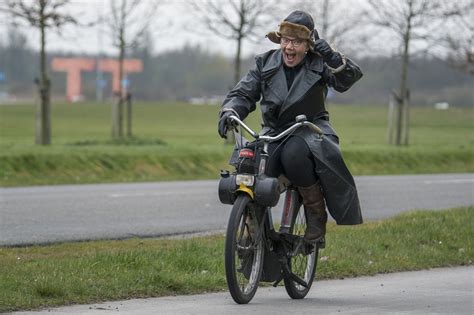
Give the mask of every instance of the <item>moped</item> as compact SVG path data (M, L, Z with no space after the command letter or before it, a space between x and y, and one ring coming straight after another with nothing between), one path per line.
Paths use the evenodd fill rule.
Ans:
M225 244L225 268L227 284L231 295L235 302L239 304L249 303L255 295L260 282L272 282L275 287L283 280L288 295L294 299L302 299L307 295L314 280L319 250L325 246L325 239L314 242L307 242L304 238L306 227L306 216L298 190L282 175L276 178L265 175L266 164L269 157L268 147L271 142L278 141L290 136L299 128L311 128L322 139L322 132L318 126L308 121L304 115L297 116L294 124L276 136L259 135L236 116L232 115L229 119L229 125L233 126L236 145L229 164L235 167L234 171L221 171L221 178L219 184L219 197L221 202L232 206L227 228ZM272 211L277 205L282 194L284 198L281 220L275 224L272 217ZM254 140L250 142L242 136L244 129Z

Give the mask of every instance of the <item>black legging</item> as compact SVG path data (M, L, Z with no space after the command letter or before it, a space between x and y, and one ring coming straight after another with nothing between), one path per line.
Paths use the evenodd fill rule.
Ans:
M315 167L312 154L308 146L304 140L297 136L293 136L282 143L281 142L271 143L268 150L270 157L268 160L266 168L266 173L268 176L277 177L282 173L291 181L293 185L300 187L307 187L316 183L318 179L315 173Z

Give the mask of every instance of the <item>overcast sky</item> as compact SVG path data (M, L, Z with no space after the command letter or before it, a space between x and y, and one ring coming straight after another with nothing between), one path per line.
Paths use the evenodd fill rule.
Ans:
M235 41L208 34L198 33L195 30L202 25L192 13L192 8L183 0L167 0L167 3L160 6L150 29L154 54L172 50L179 49L187 44L194 45L198 44L204 49L211 52L218 52L231 57L235 56L236 46ZM62 37L53 32L48 32L47 45L47 51L61 51L75 53L85 53L94 54L98 53L117 54L116 50L112 45L112 37L107 26L96 25L88 28L73 26L67 26L62 29ZM396 51L398 42L390 33L379 29L370 31L365 33L370 35L362 41L351 35L344 39L341 50L351 55L358 54L365 55L369 54L382 55L390 54ZM300 4L296 4L295 0L282 0L284 5L275 5L275 11L282 16L266 29L261 31L261 40L257 43L244 40L242 49L244 57L255 55L277 46L264 37L266 33L277 29L278 23L290 12L295 9L301 9ZM101 16L110 12L110 0L72 0L67 7L68 12L83 24L95 21ZM344 21L352 15L357 20L359 16L357 9L364 6L365 0L337 0L337 8L333 9L335 22ZM30 27L21 27L20 31L27 35L31 47L39 50L39 31ZM11 21L9 17L2 15L0 19L0 40L5 40L7 28ZM309 2L313 7L313 11L318 9L313 2ZM317 25L316 12L312 12ZM417 43L412 42L411 52ZM359 25L354 25L354 30L359 30ZM222 0L223 5L228 4L227 0ZM149 4L152 0L146 0L144 4ZM378 36L378 40L374 42L373 38ZM373 39L367 43L368 38ZM160 0L162 4L165 0ZM342 12L339 8L343 8Z
M156 19L150 28L153 39L154 52L158 53L180 48L187 44L198 44L208 51L217 52L230 56L234 56L236 47L233 41L210 35L200 34L190 31L196 23L196 19L182 0L175 0L167 4L160 6ZM48 51L60 50L70 52L82 52L94 54L101 52L112 54L116 54L116 50L112 45L111 36L107 27L97 25L93 27L83 28L72 26L64 27L61 36L52 32L48 33L47 41ZM110 11L110 0L72 0L68 10L79 20L85 22L95 21L100 15ZM243 55L253 55L277 46L267 40L262 32L262 42L258 44L245 41L243 48ZM28 37L30 46L39 50L39 32L29 27L21 27L20 29ZM8 17L0 27L4 35L8 24ZM268 31L275 30L278 25L273 25Z

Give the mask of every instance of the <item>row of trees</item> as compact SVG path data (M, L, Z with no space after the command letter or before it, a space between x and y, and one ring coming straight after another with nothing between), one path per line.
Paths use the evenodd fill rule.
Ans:
M212 53L199 46L193 45L184 46L183 48L156 54L151 51L152 41L147 41L130 52L129 57L142 59L144 66L143 72L129 75L130 89L135 100L189 101L193 97L206 99L212 96L224 96L233 85L233 59L217 53ZM428 57L415 57L410 62L410 72L408 78L412 91L410 97L411 103L423 106L445 101L455 106L472 106L472 87L474 83L474 77L434 58ZM335 93L330 96L330 102L342 103L387 104L387 94L398 84L400 75L400 59L386 56L368 56L353 58L363 68L364 78L346 93ZM26 45L25 37L12 29L7 35L15 40L9 44L0 42L0 71L4 71L8 82L0 83L0 89L20 97L32 95L32 82L37 72L35 68L39 54ZM82 74L82 91L85 98L102 100L103 95L109 100L113 97L110 74L102 74L101 79L108 83L105 87L97 85L98 72L87 72ZM51 72L52 93L55 98L64 98L66 87L66 75L61 72ZM242 72L246 72L254 63L253 56L242 59ZM67 57L72 55L51 51L46 64L50 64L53 57Z
M235 42L236 46L234 80L237 81L241 74L241 48L245 39L252 40L254 34L261 34L269 30L268 25L274 25L290 10L302 7L315 14L316 25L322 35L330 42L343 44L350 43L359 43L355 48L366 53L372 51L373 40L377 39L376 33L396 42L401 62L401 74L399 88L394 94L397 101L397 116L395 144L408 144L408 88L407 81L409 60L414 51L410 49L416 41L423 50L433 52L435 48L444 47L444 54L451 49L457 54L461 51L466 51L463 58L455 58L456 64L465 64L472 69L472 35L472 26L473 2L469 0L460 0L453 2L438 0L380 0L338 1L330 0L308 1L303 0L284 5L277 1L249 0L230 0L224 3L216 0L189 0L186 4L192 6L205 31L209 31ZM67 14L64 8L69 4L69 0L40 0L36 1L16 0L7 0L2 10L35 28L41 33L40 72L38 87L41 98L36 143L41 144L50 144L49 115L50 82L46 70L45 35L48 30L57 29L68 23L79 24L72 16ZM118 51L118 58L121 64L127 50L133 48L149 27L150 21L155 17L162 2L158 0L153 1L127 0L115 1L111 0L109 12L99 21L109 26ZM118 138L123 137L122 127L123 115L123 93L120 89L116 104L113 109L112 137ZM450 32L454 28L464 30L467 32ZM388 33L380 32L379 29L386 29ZM353 39L344 41L349 35ZM86 23L81 21L82 27Z

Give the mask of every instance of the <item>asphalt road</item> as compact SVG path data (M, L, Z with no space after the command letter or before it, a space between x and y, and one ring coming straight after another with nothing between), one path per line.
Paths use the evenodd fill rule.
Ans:
M8 188L0 188L0 245L17 245L40 244L55 242L100 239L118 239L136 236L149 237L196 233L223 231L226 227L230 206L220 204L217 195L217 181L184 181L180 182L51 186ZM401 212L414 209L442 209L474 204L474 174L441 174L435 175L379 176L364 176L356 177L356 184L358 188L365 220L375 220L389 217ZM280 213L277 209L274 213L274 219L278 220Z
M467 267L444 268L411 272L378 275L371 277L363 277L340 280L316 281L306 298L302 300L290 300L282 286L275 288L269 287L259 288L252 302L246 305L238 305L234 303L228 292L210 294L143 299L109 302L87 305L78 305L45 310L38 312L23 312L18 314L106 314L110 313L133 314L287 314L333 314L337 313L350 314L472 314L474 309L473 282L474 266Z

